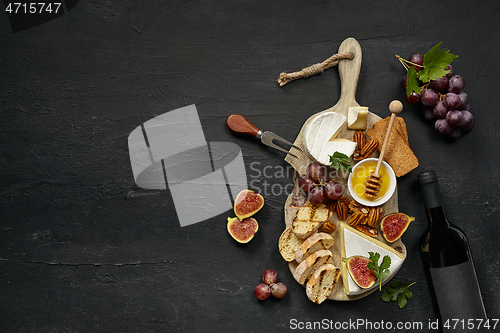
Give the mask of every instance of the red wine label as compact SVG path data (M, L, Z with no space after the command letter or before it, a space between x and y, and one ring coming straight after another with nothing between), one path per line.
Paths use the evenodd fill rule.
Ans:
M472 261L468 261L461 264L440 268L430 268L430 272L434 289L436 295L438 306L445 332L490 332L488 328L475 326L472 331L467 328L467 325L453 325L453 323L466 323L470 321L475 322L481 320L486 321L486 315L477 279Z

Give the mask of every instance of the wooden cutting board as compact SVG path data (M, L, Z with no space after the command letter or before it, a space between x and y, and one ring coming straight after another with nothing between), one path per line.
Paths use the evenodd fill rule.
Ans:
M303 134L306 127L315 116L322 113L335 111L342 114L347 117L349 107L354 106L359 106L355 99L355 95L361 66L362 54L361 48L358 42L353 38L348 38L342 42L338 50L338 54L345 53L352 53L355 57L351 60L341 60L338 65L341 85L341 94L337 104L330 108L315 114L307 119L293 144L303 149L301 151L292 147L290 151L298 156L296 158L288 154L285 159L296 171L296 176L301 172L304 174L308 164L314 161L306 150L303 143ZM330 220L337 225L337 230L331 234L335 241L331 249L333 256L333 264L337 267L342 267L341 262L342 258L340 244L340 222L334 212ZM374 292L377 288L372 289L362 294L348 296L344 291L342 278L340 278L329 298L332 300L354 300L362 298ZM293 193L288 196L284 206L285 214L285 229L291 225L297 209L292 204ZM398 203L397 188L389 201L382 205L386 214L391 213L398 212ZM405 245L399 240L389 245L379 232L377 239L390 246L401 251L405 259L407 254ZM340 138L353 139L354 130L349 130L345 124L338 136ZM373 124L382 119L375 114L369 112L367 119L368 128L373 127ZM347 189L347 173L335 180L344 186L346 196L352 198ZM292 275L298 264L294 261L288 264ZM391 272L391 277L384 282L387 283L398 271ZM378 152L373 155L373 157L378 157Z

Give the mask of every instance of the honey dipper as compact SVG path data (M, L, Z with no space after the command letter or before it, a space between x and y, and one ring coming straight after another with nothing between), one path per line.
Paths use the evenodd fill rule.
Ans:
M380 173L381 164L388 144L391 132L394 122L396 115L402 111L403 107L402 103L397 100L393 100L389 105L389 109L391 113L391 117L388 126L383 144L376 167L375 171L370 173L370 174L365 182L364 193L365 196L372 199L376 198L379 192L381 185L382 181Z

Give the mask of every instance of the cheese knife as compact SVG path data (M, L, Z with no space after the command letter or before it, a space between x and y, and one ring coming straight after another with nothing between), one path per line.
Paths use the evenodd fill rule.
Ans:
M249 121L243 116L238 114L232 114L227 118L226 123L230 130L234 132L254 137L261 140L264 144L291 155L297 158L296 155L280 147L273 143L273 139L279 141L289 145L301 151L301 148L294 145L290 142L271 132L267 131L263 132Z

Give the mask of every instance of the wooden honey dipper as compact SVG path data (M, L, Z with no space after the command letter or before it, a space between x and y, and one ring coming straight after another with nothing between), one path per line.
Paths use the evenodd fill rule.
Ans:
M397 100L393 100L389 105L389 109L391 113L391 116L383 144L379 157L376 168L374 172L370 172L370 174L365 182L364 193L365 196L372 199L376 198L379 192L381 185L382 181L380 173L381 164L388 144L391 132L394 122L396 115L402 111L403 107L402 103Z

